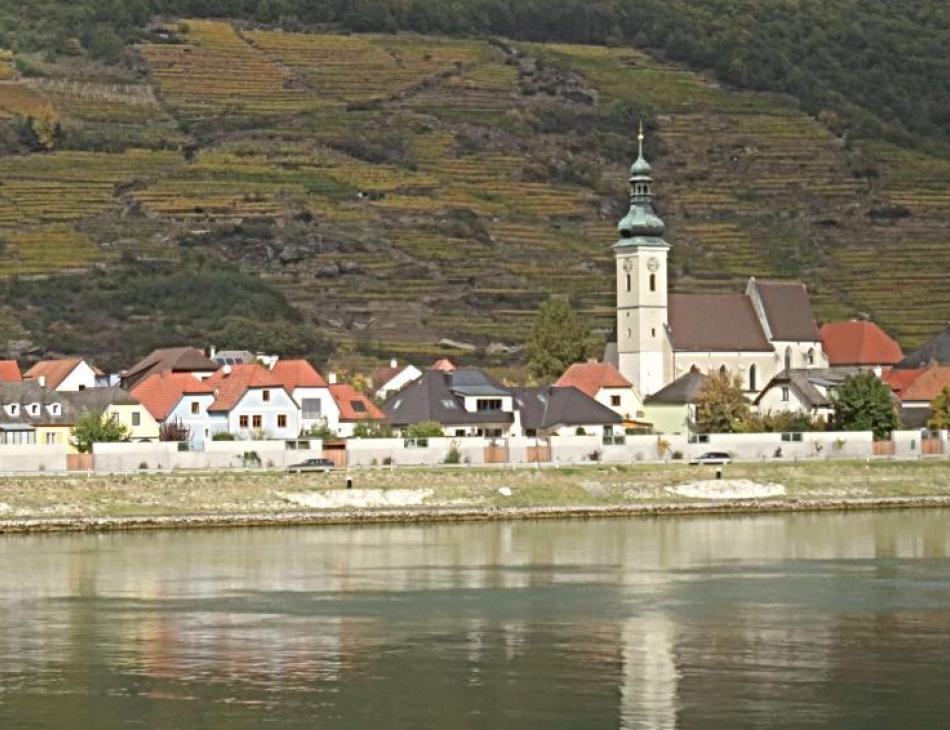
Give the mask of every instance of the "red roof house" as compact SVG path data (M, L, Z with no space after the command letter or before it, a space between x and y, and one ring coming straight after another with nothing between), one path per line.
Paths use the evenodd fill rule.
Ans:
M903 359L904 355L898 343L891 338L873 322L863 321L849 321L824 324L820 330L822 346L831 366L874 367L890 367Z
M342 422L354 422L370 420L381 420L385 418L385 414L380 410L372 400L347 383L331 384L329 388L340 414L338 419Z
M19 382L23 379L18 364L15 360L0 360L0 382Z
M291 393L298 388L318 388L327 387L327 382L324 378L307 360L301 359L278 360L271 372L275 379L279 382Z
M165 371L151 374L141 381L132 389L131 394L146 408L156 421L164 422L185 395L198 395L214 393L214 388L206 381L202 381L187 373L176 373Z
M611 364L591 360L584 363L575 363L570 366L554 385L558 387L575 387L593 399L602 388L631 388L632 384Z

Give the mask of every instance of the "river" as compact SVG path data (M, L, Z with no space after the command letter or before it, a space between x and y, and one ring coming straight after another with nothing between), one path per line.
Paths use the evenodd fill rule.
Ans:
M950 512L917 511L439 525L185 531L2 537L0 550L0 728L37 728L534 728L945 727L950 700Z

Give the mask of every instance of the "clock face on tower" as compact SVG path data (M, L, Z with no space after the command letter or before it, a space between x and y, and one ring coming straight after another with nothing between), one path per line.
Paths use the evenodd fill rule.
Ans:
M660 268L660 264L659 260L655 257L650 257L647 262L647 267L650 272L656 272Z
M623 268L626 273L630 273L634 268L634 264L633 260L628 258L623 262Z

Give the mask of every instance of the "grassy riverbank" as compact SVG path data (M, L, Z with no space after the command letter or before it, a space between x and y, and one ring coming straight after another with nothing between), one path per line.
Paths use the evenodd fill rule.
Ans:
M219 517L256 515L276 517L308 513L328 515L328 510L312 509L313 503L341 497L339 490L345 487L345 475L290 475L279 473L184 473L165 475L96 476L7 478L0 481L0 530L24 521L117 519L145 517L184 518L197 515ZM509 508L612 508L675 506L678 510L693 505L710 504L710 500L685 497L671 490L677 486L715 478L715 468L674 465L595 466L510 470L486 468L354 471L355 493L343 497L335 511L353 514L355 518L382 506L371 501L361 504L359 495L380 498L379 490L393 497L409 497L407 502L384 505L420 516L446 509L471 512ZM839 505L891 498L950 497L950 460L922 462L843 462L734 464L725 468L725 479L781 486L780 494L754 502L764 506L771 502Z

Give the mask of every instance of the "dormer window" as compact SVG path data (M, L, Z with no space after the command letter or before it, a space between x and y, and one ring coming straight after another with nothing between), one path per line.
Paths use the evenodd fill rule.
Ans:
M54 403L49 406L51 415L55 416L59 416L61 413L61 405L58 403Z
M19 404L10 404L8 407L8 412L10 416L15 417L19 415Z
M30 415L35 416L39 415L40 411L40 404L31 404L29 407L29 411Z

